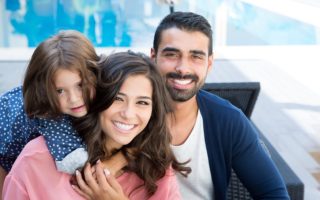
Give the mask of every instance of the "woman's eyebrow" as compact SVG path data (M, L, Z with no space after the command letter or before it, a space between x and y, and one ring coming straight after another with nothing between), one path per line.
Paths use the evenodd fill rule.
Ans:
M151 100L153 99L149 96L139 96L136 98L143 99L147 99ZM125 96L129 96L125 94L126 93L119 92L118 95Z

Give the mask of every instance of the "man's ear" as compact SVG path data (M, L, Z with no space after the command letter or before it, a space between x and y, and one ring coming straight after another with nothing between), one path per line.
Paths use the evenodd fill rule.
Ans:
M211 54L208 58L208 68L207 72L210 72L213 68L214 59L214 55L212 52L212 56Z

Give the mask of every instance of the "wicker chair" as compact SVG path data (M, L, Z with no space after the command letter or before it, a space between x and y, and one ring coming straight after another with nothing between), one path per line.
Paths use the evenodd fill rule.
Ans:
M235 83L206 83L203 88L205 90L209 92L217 95L221 97L230 101L234 105L242 110L246 116L250 119L252 112L260 90L260 82L237 82ZM304 186L302 182L283 159L270 143L254 124L252 121L254 126L258 131L260 135L261 143L265 146L271 157L275 163L282 176L286 185L291 200L303 200L304 192ZM232 169L230 181L227 193L227 200L251 200L252 198L250 194L238 178Z

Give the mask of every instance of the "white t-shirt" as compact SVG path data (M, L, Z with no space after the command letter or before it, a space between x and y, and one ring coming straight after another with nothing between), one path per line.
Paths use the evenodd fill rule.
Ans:
M201 113L198 111L196 122L194 127L191 133L187 139L184 143L178 146L172 146L173 151L177 158L179 162L184 162L191 158L191 161L186 165L191 167L192 171L187 178L183 177L181 174L177 173L177 177L181 194L183 199L190 200L188 199L197 200L211 200L213 197L214 188L213 186L207 153L204 135L203 122Z

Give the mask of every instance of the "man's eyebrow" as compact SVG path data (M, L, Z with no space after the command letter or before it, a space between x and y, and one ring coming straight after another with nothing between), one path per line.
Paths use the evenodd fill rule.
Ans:
M167 47L163 49L162 52L169 52L167 51L174 52L180 52L180 50L176 48L172 47ZM200 50L190 50L189 52L192 54L202 55L205 56L207 55L204 51Z
M163 49L162 48L162 52L171 51L175 52L179 52L180 51L176 48L171 47L167 47Z
M206 53L204 51L198 50L190 50L190 53L195 54L202 55L206 56Z

